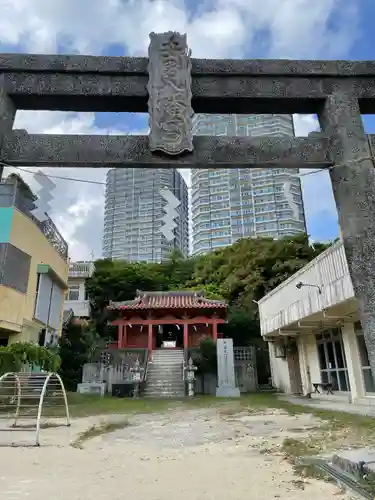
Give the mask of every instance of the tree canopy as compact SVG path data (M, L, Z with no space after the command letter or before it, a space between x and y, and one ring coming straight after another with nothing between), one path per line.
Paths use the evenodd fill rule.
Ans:
M276 240L270 238L242 239L230 246L204 255L185 259L178 251L173 251L167 261L159 264L149 263L136 263L118 260L96 260L94 274L87 282L87 289L95 316L98 322L110 300L115 301L131 300L135 297L137 290L153 291L184 290L204 290L209 298L223 298L229 302L229 313L228 324L224 326L224 334L233 338L236 345L243 345L260 338L257 301L326 249L328 245L320 243L309 244L307 235L301 234ZM101 336L105 335L104 330L97 329Z

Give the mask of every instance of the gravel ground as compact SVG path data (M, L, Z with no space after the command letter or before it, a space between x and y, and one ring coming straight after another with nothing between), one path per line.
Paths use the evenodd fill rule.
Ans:
M67 497L76 500L118 500L131 497L141 500L207 500L242 500L247 497L256 500L268 500L273 498L293 500L309 500L337 498L349 499L335 485L312 479L302 479L293 474L292 468L278 450L284 438L289 436L301 438L309 433L318 424L311 415L290 416L274 410L259 414L233 413L226 411L194 409L185 411L174 410L158 415L140 415L131 419L128 427L85 441L81 449L72 447L71 443L79 434L94 424L124 418L118 416L89 418L76 420L71 428L50 428L42 430L42 446L38 448L17 448L5 447L0 449L0 483L2 500L59 500ZM1 442L18 439L16 433L0 433ZM34 434L27 433L31 441Z

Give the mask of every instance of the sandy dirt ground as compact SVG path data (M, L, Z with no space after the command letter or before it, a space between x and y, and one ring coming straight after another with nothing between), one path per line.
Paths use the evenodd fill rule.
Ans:
M42 447L36 448L0 447L0 499L5 500L59 500L65 498L76 500L122 500L129 497L138 500L243 500L247 498L254 500L279 499L297 500L351 498L342 494L336 486L315 479L302 479L294 474L292 468L278 450L286 436L300 438L311 433L318 423L309 415L290 416L274 410L259 414L239 413L233 415L231 411L210 409L174 410L162 414L131 417L128 427L85 441L81 449L70 446L80 432L100 422L125 418L117 416L88 418L74 421L71 428L51 428L42 430ZM20 439L16 434L2 432L0 438L3 444L7 439L15 442ZM33 435L31 431L28 436L31 443Z

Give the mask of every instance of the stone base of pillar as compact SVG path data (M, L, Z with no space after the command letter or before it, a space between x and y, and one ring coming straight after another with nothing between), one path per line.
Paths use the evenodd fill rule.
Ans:
M231 387L227 386L223 386L221 387L217 387L216 390L216 397L230 398L235 397L239 397L241 396L239 388Z

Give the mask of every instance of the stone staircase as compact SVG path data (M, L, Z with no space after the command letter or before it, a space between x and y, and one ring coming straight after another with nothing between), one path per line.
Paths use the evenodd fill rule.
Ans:
M178 399L185 397L185 384L183 380L183 371L184 351L177 349L158 349L153 351L152 360L149 362L144 396L150 398L174 398Z

